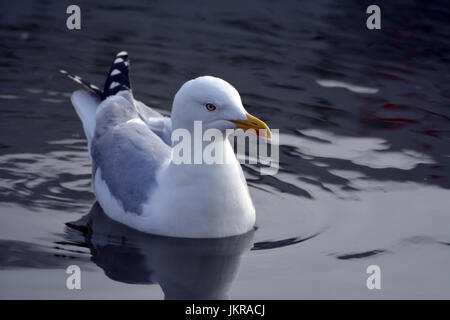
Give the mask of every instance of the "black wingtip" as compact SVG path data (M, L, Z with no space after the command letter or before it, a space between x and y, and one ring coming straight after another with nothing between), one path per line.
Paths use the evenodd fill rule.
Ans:
M130 63L128 57L128 52L122 51L117 54L113 63L112 64L106 80L103 92L102 99L103 100L110 96L114 95L120 91L127 90L131 90L131 87L129 79L129 69Z
M76 75L72 75L65 70L63 70L61 68L60 73L66 76L72 80L83 86L91 92L101 97L102 97L103 93L98 87L84 80L80 77Z

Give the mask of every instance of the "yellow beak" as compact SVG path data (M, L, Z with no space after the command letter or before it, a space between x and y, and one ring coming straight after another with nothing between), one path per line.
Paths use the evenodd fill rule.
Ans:
M270 140L271 138L271 133L269 128L266 123L265 123L259 119L247 113L246 116L247 116L247 120L232 120L230 121L234 123L238 126L236 127L244 130L254 129L256 131L256 135L265 137L265 138ZM259 131L263 129L266 131Z

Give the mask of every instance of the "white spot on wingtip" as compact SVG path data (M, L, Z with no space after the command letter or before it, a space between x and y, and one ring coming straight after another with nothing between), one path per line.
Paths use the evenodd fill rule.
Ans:
M109 87L109 89L112 89L120 85L120 83L116 82L112 82Z
M126 55L128 55L128 52L126 51L123 51L119 52L116 56L118 57Z
M114 60L114 64L118 64L119 63L124 62L123 58L118 58Z
M110 76L111 74L113 76L121 73L121 71L117 69L115 69L111 72Z

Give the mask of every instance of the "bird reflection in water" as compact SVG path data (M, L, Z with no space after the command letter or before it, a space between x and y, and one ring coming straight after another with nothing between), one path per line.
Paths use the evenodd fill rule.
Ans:
M214 239L198 239L163 237L142 233L114 221L107 217L99 205L95 203L88 214L76 222L66 224L71 228L83 231L84 239L92 254L92 261L104 270L105 274L111 279L121 282L133 284L160 284L166 299L229 299L228 293L237 274L242 255L249 250L253 242L254 231L238 236Z

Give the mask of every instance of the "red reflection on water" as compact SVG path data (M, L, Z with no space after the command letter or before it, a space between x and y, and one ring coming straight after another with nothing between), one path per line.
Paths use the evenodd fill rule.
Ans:
M380 121L384 121L396 123L407 124L414 124L418 123L414 120L401 118L387 118L375 117L374 120Z
M407 110L411 109L411 107L403 105L396 104L392 103L387 103L382 106L383 109L396 110Z
M402 81L403 82L408 83L408 80L407 80L396 75L395 75L388 73L376 71L378 72L374 72L381 77L386 79Z

